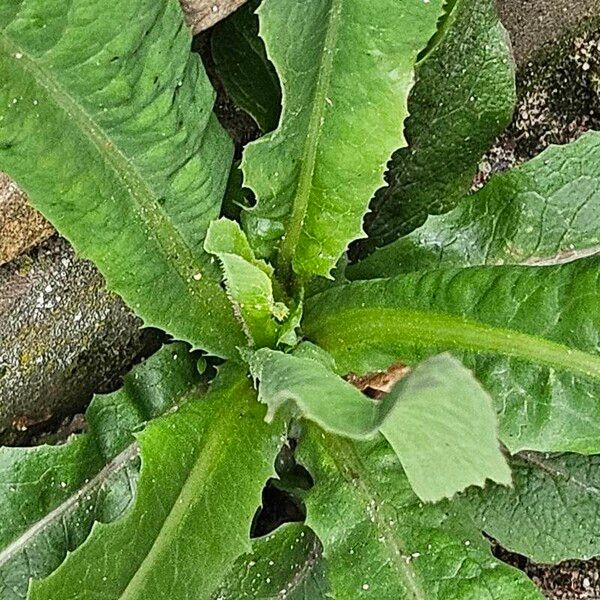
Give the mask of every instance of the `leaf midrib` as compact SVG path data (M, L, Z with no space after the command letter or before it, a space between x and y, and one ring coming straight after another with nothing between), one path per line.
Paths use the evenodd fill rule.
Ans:
M21 56L13 61L13 67L28 73L47 94L48 98L77 125L76 129L86 137L96 149L103 162L112 169L121 183L126 195L133 200L137 209L135 213L140 220L146 223L149 230L153 232L168 264L172 265L191 295L195 293L194 287L199 287L190 274L203 273L205 265L200 263L190 247L184 241L181 234L157 201L158 195L148 185L135 166L131 163L105 130L97 124L93 118L80 103L69 94L60 83L35 62L28 52L14 41L5 30L1 35L0 39L7 57Z
M300 569L297 570L290 579L287 584L287 589L289 593L291 593L299 588L306 580L314 569L317 562L321 555L321 547L318 538L315 536L311 543L311 547L305 560ZM277 594L277 596L271 596L264 600L282 600L281 594Z
M235 430L235 425L239 420L239 410L235 410L235 404L230 403L226 405L226 414L222 411L212 415L211 421L217 421L217 426L213 424L206 427L206 434L196 456L194 463L187 476L176 499L175 499L149 549L131 577L126 587L121 594L119 600L136 600L140 597L140 590L144 590L144 581L155 562L155 557L159 557L163 547L160 540L176 538L178 528L192 499L196 500L201 497L205 489L213 479L203 476L211 471L210 466L219 455L223 448L222 442L225 431ZM228 388L228 394L230 398L245 399L244 393L238 393L247 383L245 377L240 376L235 384ZM251 551L250 539L248 538L246 548L240 547L240 554ZM233 423L228 423L226 418L233 419Z
M298 182L286 233L281 243L279 254L279 265L284 274L290 273L296 250L308 208L311 192L316 163L316 155L323 129L322 120L324 114L327 94L330 86L335 54L335 45L337 40L341 18L343 0L331 0L328 23L321 55L321 60L312 100L313 111L311 113L300 163L300 172L298 178Z
M324 436L317 434L313 438L332 459L339 474L360 497L365 507L372 506L374 501L376 506L385 505L373 490L377 487L370 480L370 473L355 450L354 443L349 440L330 435ZM428 597L418 581L417 575L410 562L406 562L407 545L392 528L386 520L378 511L374 511L373 517L378 529L382 534L391 557L389 561L404 581L407 588L413 595L414 600L427 600ZM354 477L352 473L358 473L360 477ZM310 513L307 521L310 527ZM325 559L327 554L325 549Z
M342 344L355 343L364 346L374 343L402 344L406 339L411 346L427 347L433 345L442 345L447 349L456 349L500 354L525 360L560 370L566 370L591 378L600 380L600 357L542 337L507 328L502 328L461 317L446 314L408 309L374 307L343 310L312 321L308 320L305 329L308 336L328 350L341 349Z

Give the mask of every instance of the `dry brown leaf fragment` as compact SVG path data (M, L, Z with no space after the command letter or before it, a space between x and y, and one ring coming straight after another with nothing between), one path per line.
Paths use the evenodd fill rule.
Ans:
M411 367L400 363L394 363L384 372L369 373L363 376L359 376L351 373L346 378L346 380L367 395L375 399L379 399L385 394L389 393L395 384L411 372Z

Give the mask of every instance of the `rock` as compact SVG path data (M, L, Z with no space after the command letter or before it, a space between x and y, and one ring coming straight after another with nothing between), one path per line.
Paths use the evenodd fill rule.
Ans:
M36 244L48 238L54 231L51 225L34 209L28 205L26 197L5 174L0 173L0 265L4 264Z
M106 292L102 278L89 262L76 258L68 243L58 237L54 237L0 269L0 438L3 443L21 443L41 429L49 430L65 416L81 410L94 392L112 390L121 375L134 361L158 348L162 336L154 330L140 330L140 322L115 295Z
M230 14L247 0L179 0L186 17L186 21L195 34L207 29Z

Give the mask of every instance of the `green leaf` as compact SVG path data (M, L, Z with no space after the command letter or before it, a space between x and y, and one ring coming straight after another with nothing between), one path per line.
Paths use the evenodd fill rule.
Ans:
M507 549L528 556L537 563L556 563L569 559L587 560L600 554L600 541L596 533L600 525L598 506L600 499L600 457L571 454L549 455L526 452L514 456L510 462L513 473L514 489L510 490L494 486L482 490L472 490L467 493L464 500L468 509L481 527Z
M142 428L146 421L166 411L176 403L180 403L193 392L201 389L202 381L195 369L195 359L184 344L178 343L164 348L125 377L123 388L115 393L94 398L86 413L88 433L70 438L64 445L26 448L0 448L0 595L3 600L25 599L30 578L44 578L60 565L68 551L72 551L87 538L94 521L110 522L122 514L132 501L139 468L138 447L132 433Z
M301 294L301 297L296 302L295 306L292 306L288 317L281 326L277 342L280 345L293 347L298 344L298 335L296 330L300 327L303 313L304 294Z
M556 264L600 252L600 132L589 132L568 145L551 147L532 160L507 172L494 175L481 191L464 199L454 210L444 215L430 217L424 225L409 235L379 250L345 272L350 279L374 278L441 266L461 266L491 264Z
M214 596L214 600L273 600L277 599L294 600L325 600L327 585L325 570L325 562L321 555L322 549L319 541L310 529L299 523L288 523L266 536L252 541L252 553L241 557L233 564L224 584Z
M600 257L592 257L563 265L547 267L487 267L463 269L446 269L400 276L391 279L356 282L335 288L308 299L303 326L306 337L331 353L342 372L362 373L386 368L394 362L412 365L431 355L450 350L471 370L493 397L500 420L500 437L512 453L526 449L550 451L600 452L600 405L592 399L600 397L600 357L598 347L600 328L599 277Z
M497 17L494 0L456 0L438 35L438 41L416 67L416 82L409 98L408 109L411 115L406 122L407 147L395 152L386 178L389 185L378 192L373 202L374 218L368 219L366 229L372 243L380 246L391 242L422 224L428 215L444 212L450 209L469 191L481 158L510 121L516 100L513 63L507 34Z
M387 412L365 396L355 387L332 372L325 364L313 358L299 357L264 348L252 354L249 361L250 370L254 378L260 380L259 393L259 400L268 406L267 419L272 420L279 409L287 403L292 402L296 404L303 416L314 421L329 431L358 438L372 435Z
M259 9L260 33L281 80L283 89L283 110L279 129L247 146L242 163L246 185L255 192L259 204L246 214L246 227L254 248L268 246L279 251L279 265L285 273L293 262L294 271L304 277L318 274L327 276L350 241L363 236L361 222L371 196L381 184L385 164L393 150L403 144L402 125L407 113L407 96L412 85L417 55L435 31L438 18L442 12L442 1L399 3L395 0L383 0L376 4L351 0L265 0Z
M316 482L306 497L307 523L316 533L323 544L330 588L329 597L339 600L351 600L364 597L381 599L412 598L438 600L541 600L542 596L523 573L501 563L490 554L488 543L466 515L453 503L444 502L436 505L423 505L413 493L393 452L382 438L368 442L355 442L323 433L313 427L308 427L298 446L299 460L309 469Z
M329 371L342 375L338 370L337 364L331 355L318 346L308 341L303 340L293 350L293 354L295 357L309 359L317 362L328 368Z
M380 426L380 430L394 450L415 493L422 500L435 502L473 485L484 486L486 478L505 485L511 485L511 473L499 446L496 415L491 398L468 370L449 354L443 354L420 363L410 375L400 380L392 389L387 398L392 407L389 414Z
M274 346L278 336L279 325L274 319L281 322L287 317L289 312L286 306L274 300L272 280L273 270L265 263L256 259L244 233L236 222L225 219L211 222L205 242L206 251L217 256L222 264L229 297L234 307L234 312L242 325L251 346Z
M220 356L233 356L244 337L219 281L219 275L202 248L208 223L218 215L232 157L232 144L211 111L215 95L197 56L190 54L191 37L177 3L170 0L117 0L109 3L80 0L49 6L42 0L3 3L0 9L0 167L18 182L32 202L85 257L93 260L116 292L150 325Z
M216 71L228 94L236 104L252 116L263 132L271 131L277 127L281 111L281 87L275 70L268 58L263 40L259 36L259 21L255 11L260 4L260 0L252 0L241 7L214 27L211 37L211 49Z
M222 369L205 399L188 402L174 414L154 421L138 436L142 466L134 507L122 518L110 524L96 524L89 538L47 579L33 584L30 600L61 598L168 600L212 598L233 560L250 549L249 531L253 515L260 502L262 488L268 477L274 474L273 464L280 445L283 424L266 426L263 408L257 403L244 371L231 362Z
M434 502L453 495L471 485L483 486L487 478L506 485L511 483L510 470L499 448L496 417L491 400L469 371L449 355L440 355L422 363L409 376L397 383L381 402L374 402L349 383L335 375L321 356L315 355L306 358L262 348L253 354L249 364L253 376L260 380L259 400L268 406L268 421L285 403L294 402L302 416L317 423L327 431L357 439L373 437L379 429L390 443L400 460L412 487L421 500ZM305 344L299 347L305 357L307 347L320 350L315 346Z

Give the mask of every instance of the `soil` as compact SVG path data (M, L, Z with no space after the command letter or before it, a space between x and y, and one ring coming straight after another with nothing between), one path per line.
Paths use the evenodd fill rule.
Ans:
M600 130L600 17L597 22L582 29L571 33L542 49L534 62L528 62L517 74L518 103L511 124L482 162L475 184L479 188L491 174L522 163L540 153L551 144L564 144L572 141L588 130Z
M214 110L220 123L228 132L235 144L235 159L239 160L245 145L259 137L261 132L254 119L231 100L217 74L210 48L212 29L195 36L193 42L193 50L200 54L204 66L211 82L217 94Z
M600 596L600 562L596 559L584 563L576 562L567 562L555 567L549 568L535 565L530 563L525 566L524 570L540 588L547 598L554 600L598 600Z
M503 23L510 33L515 57L518 63L522 64L543 45L560 36L567 30L576 29L578 24L587 19L597 17L600 13L600 0L497 0L498 11Z
M517 554L513 554L496 545L493 550L494 554L502 560L526 572L549 600L600 600L600 558L587 561L567 561L555 566L538 565Z

